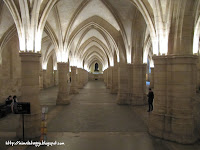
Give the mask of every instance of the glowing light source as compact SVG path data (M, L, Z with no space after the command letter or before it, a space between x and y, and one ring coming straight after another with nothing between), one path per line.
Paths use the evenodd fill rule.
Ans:
M114 66L114 61L112 57L110 60L110 66Z
M63 50L59 50L57 53L57 61L60 62L64 62L64 63L68 62L68 56L67 52Z
M145 49L143 56L143 63L147 63L147 58L148 60L147 56L148 58L147 49Z
M47 70L47 62L43 62L42 64L42 68L43 70Z
M120 62L120 58L118 54L117 59L118 64Z
M160 50L161 56L163 54L167 54L168 48L168 37L166 36L162 36L160 39Z
M199 37L198 36L194 36L193 49L193 54L198 53L199 45Z
M152 40L153 54L158 55L158 39L156 37Z
M41 50L41 45L42 33L38 33L36 34L35 47L35 51L38 52Z
M131 51L129 51L131 50L127 51L127 63L130 64L131 64Z
M54 70L57 70L57 65L55 65L54 68Z
M199 48L199 44L200 32L200 16L195 27L194 35L193 42L193 54L198 53Z
M71 66L77 66L78 63L76 58L74 57L72 57L70 62Z
M154 68L154 61L152 59L150 62L150 67L153 68Z
M25 37L21 36L19 36L19 41L20 49L21 51L25 51L26 50L25 41Z

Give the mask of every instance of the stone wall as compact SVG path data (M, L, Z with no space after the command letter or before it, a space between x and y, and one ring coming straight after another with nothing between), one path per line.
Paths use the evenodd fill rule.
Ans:
M19 48L18 39L17 35L13 37L12 38L7 44L4 48L2 52L2 63L0 66L0 102L4 102L6 98L10 95L15 95L18 97L22 96L21 95L20 86L21 88L21 61L19 55Z
M199 93L194 97L193 98L193 112L194 116L195 128L196 126L195 131L197 134L199 139L200 137L200 93Z
M53 74L54 78L54 85L57 86L58 86L58 71L56 70L55 69Z
M44 88L48 88L54 86L54 81L53 66L53 59L54 58L50 57L47 65L47 69L43 75L43 79L44 83L43 81L43 86Z
M97 79L98 80L104 81L103 80L103 74L95 74L89 73L89 80L92 81Z

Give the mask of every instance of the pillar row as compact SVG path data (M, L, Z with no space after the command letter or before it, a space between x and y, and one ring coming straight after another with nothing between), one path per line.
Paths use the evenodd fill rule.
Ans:
M86 85L88 81L88 73L85 69L84 71L84 85Z
M47 71L46 70L42 70L43 74L43 88L46 89L47 87L47 82L46 73Z
M85 80L87 85L88 81L88 71L85 70L86 74L86 79Z
M118 88L117 103L121 105L125 105L130 104L130 100L129 96L130 92L129 91L128 84L129 80L128 65L124 63L119 63L118 74Z
M128 104L132 104L131 103L133 95L133 64L127 64L127 72L126 72L128 76L127 78L128 82L127 86L128 92L128 97L127 98L129 102Z
M132 72L133 74L131 78L133 79L130 81L132 84L132 97L131 104L134 105L143 105L147 104L146 87L146 64L133 64Z
M40 129L41 117L41 113L39 99L39 80L40 60L41 54L36 53L32 53L24 52L19 54L21 58L21 77L22 81L21 86L21 95L20 102L30 102L31 110L31 114L29 115L24 115L24 123L25 137L29 139L30 138L35 138L40 136ZM21 122L22 117L20 116L19 126L17 129L17 137L22 138L22 126Z
M79 89L83 88L83 86L81 80L82 79L81 76L81 68L77 68L78 74L78 81L77 79L78 83L78 87Z
M88 82L88 72L86 70L79 68L77 68L78 72L78 81L77 79L78 83L78 88L81 89L85 86L84 85Z
M69 91L70 89L68 81L69 66L68 63L58 63L57 66L58 70L59 86L58 94L56 104L70 104L69 95Z
M117 64L113 67L112 72L112 79L111 92L113 94L117 94L118 92L118 64Z
M104 73L104 81L106 88L107 86L107 69L105 69L103 75Z
M196 78L195 80L196 72L196 60L197 60L195 56L153 56L155 68L154 69L154 96L155 94L154 103L154 111L150 114L149 125L149 133L152 135L169 140L174 141L185 144L193 143L197 140L197 136L195 130L195 126L194 122L192 97L195 96L196 90Z
M54 70L54 86L57 86L58 84L58 71L56 70Z
M150 88L154 88L154 68L151 68L150 83Z
M70 93L75 94L79 93L78 90L77 79L76 75L77 77L77 67L73 66L71 66L71 82Z
M107 82L107 88L110 89L111 89L112 85L112 81L113 71L113 67L109 67L108 69L107 78L108 82L107 80L108 84Z
M84 86L84 71L81 67L81 83L83 89Z

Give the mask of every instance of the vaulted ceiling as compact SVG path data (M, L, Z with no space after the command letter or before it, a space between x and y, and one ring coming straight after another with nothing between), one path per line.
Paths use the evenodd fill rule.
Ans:
M123 49L131 51L133 46L132 45L133 41L132 38L134 33L133 28L133 24L134 18L136 19L138 14L140 13L134 4L134 3L129 0L64 0L60 0L50 13L47 21L48 31L45 27L46 32L50 32L52 33L43 34L43 39L50 35L50 34L55 36L48 40L54 40L55 51L62 47L67 50L67 56L69 56L70 62L71 65L80 66L84 64L85 68L95 62L90 60L97 60L102 63L105 68L110 65L110 66L114 66L114 54L116 54L118 62L120 61L118 41L120 35L123 42L122 47L124 47ZM90 59L86 57L90 55ZM144 26L144 31L146 28Z
M173 8L170 7L174 1L158 0L37 0L40 1L38 19L38 24L45 25L42 31L41 58L43 68L45 69L49 58L53 55L54 60L60 62L69 62L71 66L83 67L88 70L92 63L98 62L102 64L104 69L120 61L130 63L134 63L136 56L143 58L143 60L136 60L146 62L148 58L151 59L153 54L158 54L167 53L168 46L168 37L170 29L171 17ZM12 36L20 33L17 23L23 20L24 15L21 0L0 0L0 52ZM196 16L195 23L195 32L196 38L193 42L196 43L195 49L199 48L200 23L199 10L200 2L197 0L195 3L195 10ZM34 8L35 1L33 0L28 0L28 9ZM20 12L17 17L16 12ZM43 18L47 17L46 20Z

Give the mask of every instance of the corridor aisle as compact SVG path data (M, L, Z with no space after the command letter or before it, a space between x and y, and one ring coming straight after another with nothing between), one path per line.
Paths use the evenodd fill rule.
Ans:
M55 87L43 90L40 94L40 99L41 105L48 106L49 109L47 121L47 140L50 142L65 142L64 146L41 147L27 146L22 146L22 150L93 150L168 150L162 140L154 138L147 133L147 123L143 120L142 113L147 115L146 106L142 107L134 107L126 105L117 105L116 103L117 95L110 94L110 90L106 88L103 82L99 81L90 81L84 88L79 91L79 94L72 96L71 103L70 105L60 105L56 106L57 91L57 87ZM17 149L17 147L9 147L4 145L5 140L16 140L15 135L16 128L19 123L19 115L12 114L1 120L0 129L0 135L6 132L9 138L5 137L0 139L0 149L4 149L11 150L12 148Z
M48 129L48 140L53 141L64 142L66 146L49 147L45 149L74 150L140 150L168 150L158 141L153 139L147 132L147 127L137 114L135 114L132 106L121 106L116 104L117 95L112 95L109 90L105 86L103 82L99 81L90 81L84 88L80 90L80 93L74 96L71 101L71 104L67 106L57 106L54 108L52 108L48 115L49 116ZM33 149L29 147L28 149Z

